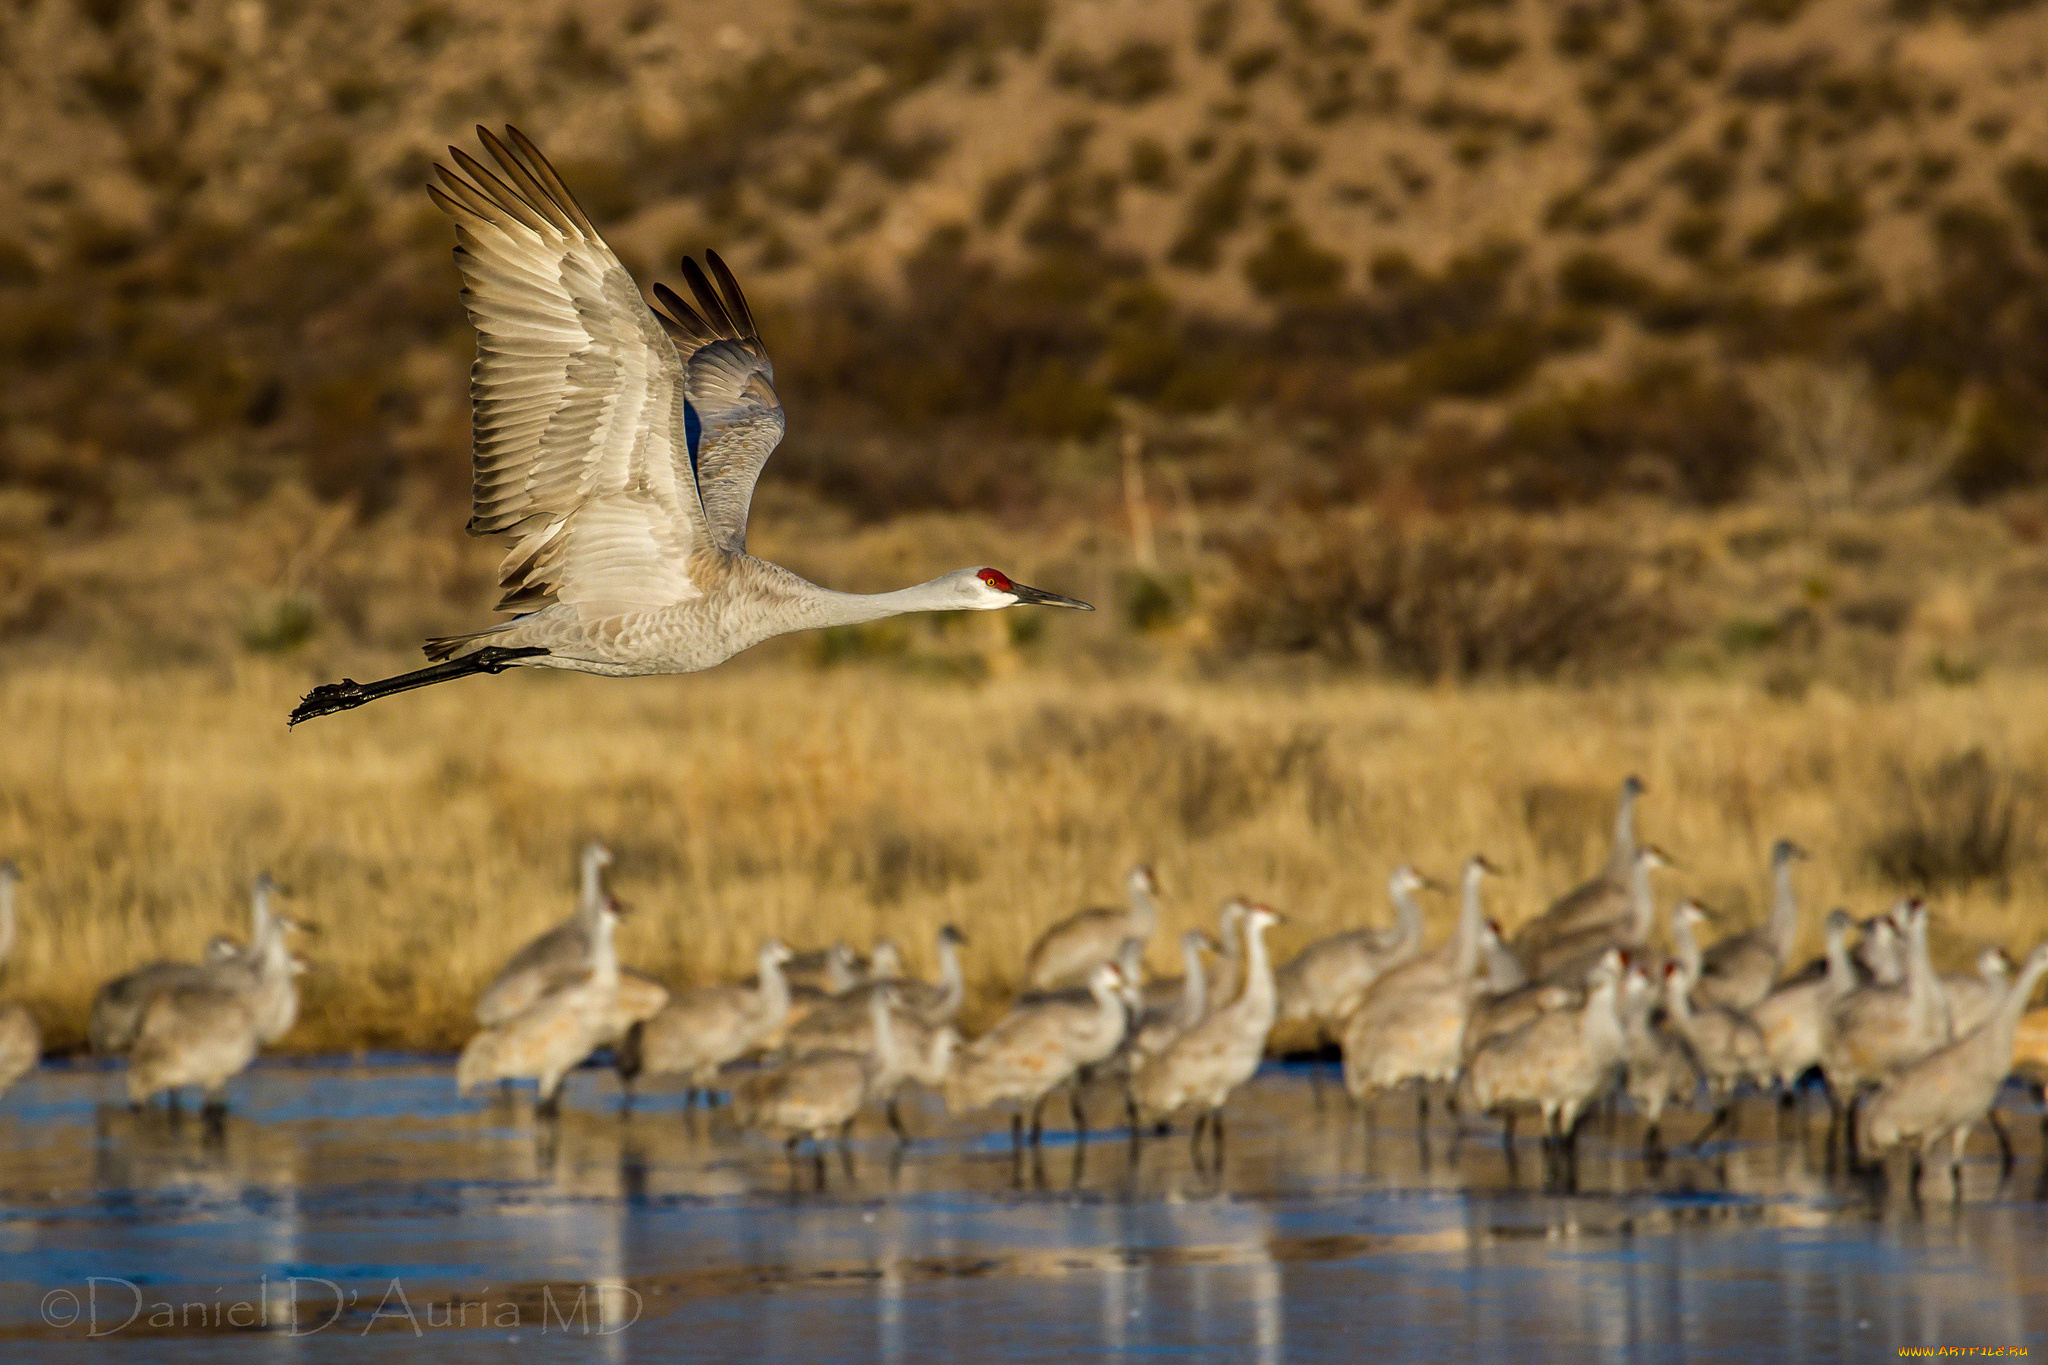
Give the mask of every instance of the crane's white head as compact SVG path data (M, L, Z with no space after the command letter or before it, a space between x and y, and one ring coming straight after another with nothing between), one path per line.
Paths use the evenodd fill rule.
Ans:
M1389 879L1389 893L1396 899L1412 895L1417 891L1425 888L1434 889L1442 889L1439 883L1417 872L1412 868L1405 865L1397 868Z
M1220 921L1223 931L1224 942L1228 943L1234 938L1250 908L1250 903L1241 896L1234 896L1225 901L1220 910Z
M993 610L1021 604L1041 605L1093 611L1091 604L1015 582L1001 571L991 566L958 570L943 576L931 585L944 604L955 609L976 610Z

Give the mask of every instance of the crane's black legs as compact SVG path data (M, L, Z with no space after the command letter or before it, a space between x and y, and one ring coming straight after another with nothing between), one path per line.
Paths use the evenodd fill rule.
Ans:
M293 709L288 724L292 726L306 720L351 709L381 697L480 673L499 673L518 660L549 653L541 647L500 647L486 646L463 656L389 678L362 683L349 679L316 687Z

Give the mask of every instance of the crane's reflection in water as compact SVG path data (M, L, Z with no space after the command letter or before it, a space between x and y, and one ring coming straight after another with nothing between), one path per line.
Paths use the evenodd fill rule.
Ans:
M251 1357L304 1363L379 1358L430 1345L440 1359L483 1361L544 1359L901 1362L1166 1356L1260 1362L1388 1357L1651 1360L1717 1351L1778 1358L1895 1355L1897 1346L2040 1346L2048 1329L2048 1222L2036 1121L2012 1094L2021 1162L2008 1178L1991 1157L1970 1163L1960 1204L1932 1177L1922 1195L1830 1175L1815 1104L1803 1139L1782 1140L1766 1103L1746 1109L1735 1140L1646 1170L1632 1119L1589 1132L1575 1193L1546 1190L1534 1147L1507 1153L1491 1124L1458 1140L1442 1112L1422 1131L1407 1097L1390 1098L1366 1121L1297 1070L1270 1071L1233 1100L1222 1166L1192 1158L1184 1133L1131 1146L1121 1131L1082 1145L1057 1129L1038 1153L1013 1163L1005 1131L913 1109L916 1143L899 1152L879 1126L817 1168L654 1094L622 1122L608 1072L579 1072L559 1123L536 1125L528 1095L459 1103L445 1064L403 1060L344 1066L264 1066L243 1079L224 1126L122 1108L113 1073L49 1068L0 1102L0 1356L8 1361Z

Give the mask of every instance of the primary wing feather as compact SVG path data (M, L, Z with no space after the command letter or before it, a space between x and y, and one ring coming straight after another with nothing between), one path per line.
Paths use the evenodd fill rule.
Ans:
M475 435L472 534L507 533L514 539L501 569L502 609L530 609L558 599L606 612L670 605L702 595L690 576L690 560L712 540L688 449L688 380L683 359L625 270L536 147L513 128L506 143L480 127L479 136L504 178L458 150L450 149L464 175L436 167L445 188L429 187L434 200L456 223L465 301L479 340L471 384Z
M720 547L736 553L744 549L746 522L759 472L779 442L784 430L784 412L773 385L773 366L736 279L714 251L705 252L711 277L690 258L681 262L685 280L696 300L695 308L659 284L655 294L672 319L669 329L686 355L688 401L691 409L687 432L690 454L713 537Z

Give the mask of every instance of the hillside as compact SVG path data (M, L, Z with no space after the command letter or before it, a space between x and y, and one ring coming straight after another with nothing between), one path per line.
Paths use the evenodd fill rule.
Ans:
M1439 507L1480 499L1549 507L1629 489L1705 504L1740 496L1787 447L1831 442L1824 478L1860 487L1892 467L1980 498L2041 476L2048 346L2041 249L2048 241L2048 29L2040 5L1989 0L1689 0L1556 6L1527 0L1202 0L1194 4L957 0L583 5L36 0L0 15L0 350L9 364L0 478L45 490L61 518L105 515L130 465L154 466L231 501L293 476L374 509L415 474L460 492L466 345L442 223L422 194L430 160L479 121L516 121L539 136L643 280L708 244L733 258L765 309L794 423L775 476L856 508L1038 506L1061 482L987 437L1094 440L1119 422L1220 411L1271 414L1292 459L1249 481L1283 497L1349 500L1407 487ZM1864 425L1849 435L1784 430L1772 407L1811 413L1814 387Z

